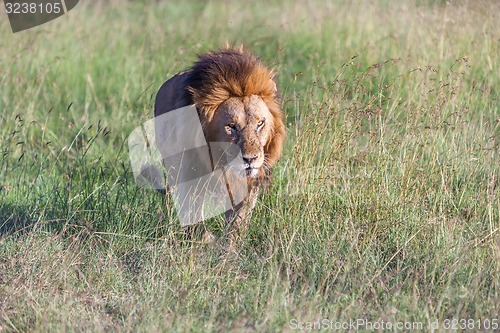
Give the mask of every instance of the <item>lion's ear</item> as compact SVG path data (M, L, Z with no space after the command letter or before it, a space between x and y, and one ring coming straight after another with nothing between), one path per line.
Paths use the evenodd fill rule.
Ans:
M272 86L273 95L276 96L277 94L277 86L275 80L275 73L274 69L273 69L269 71L269 79L271 80Z
M277 93L277 87L276 83L274 79L274 73L271 78L272 85L273 89L272 87L273 96L276 97Z

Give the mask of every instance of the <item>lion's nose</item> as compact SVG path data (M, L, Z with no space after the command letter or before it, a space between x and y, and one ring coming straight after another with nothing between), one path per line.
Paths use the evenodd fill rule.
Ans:
M247 156L243 156L243 160L245 164L251 165L251 163L255 161L258 157L258 155L245 155Z

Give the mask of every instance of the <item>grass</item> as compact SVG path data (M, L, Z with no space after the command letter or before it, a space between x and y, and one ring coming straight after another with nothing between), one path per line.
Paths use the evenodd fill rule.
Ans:
M4 13L0 27L0 332L48 331L292 331L298 326L326 319L340 323L361 318L394 323L393 331L409 331L396 322L421 323L426 331L437 319L442 330L449 319L475 319L474 330L480 329L478 320L498 321L500 284L499 107L499 5L494 1L361 1L349 2L212 2L160 3L155 1L82 3L62 18L25 32L12 34ZM289 132L283 158L276 168L273 186L259 199L249 232L236 254L227 255L215 247L183 242L175 212L165 196L136 187L127 157L127 137L134 128L151 118L155 94L163 81L191 64L197 53L217 48L227 42L246 45L276 69ZM217 232L221 217L208 222Z

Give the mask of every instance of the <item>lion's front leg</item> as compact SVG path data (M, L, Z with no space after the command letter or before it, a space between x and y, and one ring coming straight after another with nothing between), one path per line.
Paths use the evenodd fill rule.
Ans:
M185 236L187 240L193 241L198 241L207 244L213 243L215 239L215 237L212 233L208 231L204 223L200 221L200 223L183 227L184 236Z
M239 204L233 209L226 212L226 234L228 235L229 245L232 248L240 238L245 235L248 229L253 211L257 202L259 191L259 186L255 186L251 188L249 193L245 200Z

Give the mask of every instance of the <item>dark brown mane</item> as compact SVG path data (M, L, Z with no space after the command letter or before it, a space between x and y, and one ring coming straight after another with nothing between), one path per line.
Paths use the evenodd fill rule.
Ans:
M201 55L191 70L189 91L193 94L193 102L203 110L201 110L209 120L219 105L230 97L243 97L253 95L257 95L264 99L265 102L274 100L275 94L275 85L273 79L273 73L263 65L257 57L240 49L227 48L216 52L212 52Z

